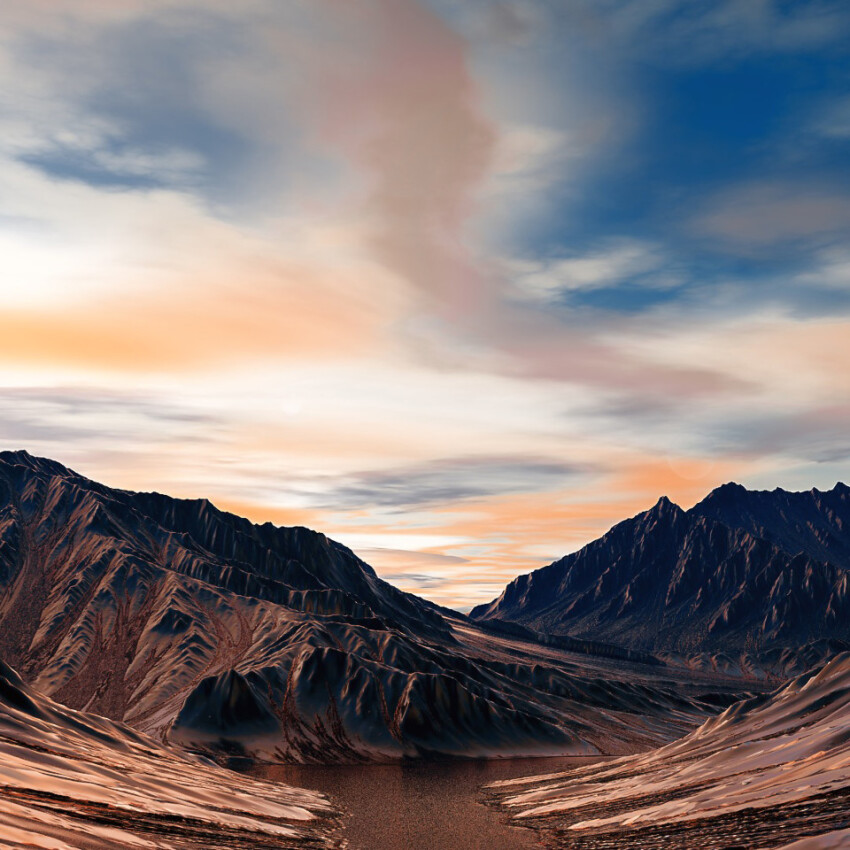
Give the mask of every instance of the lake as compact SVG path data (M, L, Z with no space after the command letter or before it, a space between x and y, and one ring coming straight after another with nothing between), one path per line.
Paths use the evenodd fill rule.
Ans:
M588 758L558 757L438 762L413 762L398 764L341 766L291 765L264 765L251 768L251 774L267 779L318 790L329 796L344 813L345 834L350 850L531 850L543 847L534 831L507 825L503 813L481 803L481 786L493 781L528 775L551 773L592 762Z

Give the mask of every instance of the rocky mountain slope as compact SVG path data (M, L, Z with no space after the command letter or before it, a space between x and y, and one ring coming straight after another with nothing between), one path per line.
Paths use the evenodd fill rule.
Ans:
M727 709L681 740L648 753L596 764L561 774L506 781L490 788L496 801L505 806L518 821L545 831L548 846L583 850L612 847L653 849L734 847L775 848L792 843L795 850L850 846L847 814L850 809L850 653L837 656L820 671L801 676L773 694L747 700Z
M60 706L27 687L13 670L0 661L0 846L54 850L109 850L156 847L189 850L208 848L324 848L341 846L334 836L334 813L327 801L315 792L265 782L232 773L202 759L167 748L121 724Z
M778 488L772 491L751 491L738 484L730 483L715 489L689 512L748 532L751 536L766 540L789 554L802 553L811 560L827 562L850 570L850 487L840 482L830 491L813 490L800 492L790 492Z
M850 505L850 489L841 484L828 493L752 493L736 485L724 485L687 512L663 498L649 510L619 524L598 540L546 567L516 578L496 601L472 610L472 619L514 622L545 632L611 642L651 652L694 656L725 653L728 660L747 652L754 666L764 662L792 664L790 656L780 660L784 649L809 661L850 646Z
M663 741L687 730L746 685L713 675L670 670L649 659L579 642L544 647L529 641L529 633L500 633L478 627L388 585L348 549L309 529L255 525L207 503L111 489L92 482L54 462L10 452L0 454L0 653L44 693L67 705L123 721L158 738L218 754L293 761L351 761L437 754L480 756L553 752L625 752Z

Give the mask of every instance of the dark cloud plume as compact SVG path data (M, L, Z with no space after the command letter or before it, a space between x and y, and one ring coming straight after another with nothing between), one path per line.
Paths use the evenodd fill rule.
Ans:
M482 498L505 493L556 489L567 484L586 471L580 466L556 460L536 457L509 456L484 458L466 457L439 460L417 466L384 471L365 471L345 479L325 496L329 504L338 508L353 509L366 506L401 507L432 505L467 499Z

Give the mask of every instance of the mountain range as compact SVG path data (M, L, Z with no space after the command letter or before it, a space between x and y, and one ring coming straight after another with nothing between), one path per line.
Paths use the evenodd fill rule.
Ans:
M850 646L850 490L844 483L827 492L750 491L737 484L725 484L687 512L663 497L654 507L614 526L609 532L574 553L512 581L497 600L473 609L470 615L475 621L517 624L545 633L613 643L671 660L695 661L748 659L750 670L765 666L791 673Z
M571 771L504 782L489 793L516 821L543 831L548 846L568 848L734 846L772 847L794 841L793 850L844 846L846 829L850 668L848 606L850 559L850 490L842 484L825 493L754 492L726 484L687 512L665 499L575 553L512 582L499 599L464 616L391 587L351 551L314 530L252 524L207 502L106 488L56 463L21 452L1 452L0 465L0 834L27 846L140 847L159 837L183 847L339 847L337 813L321 795L224 771L210 761L364 762L416 757L636 753ZM829 658L824 666L772 689L779 677Z
M690 669L604 643L542 636L519 625L480 624L392 587L347 548L312 530L254 524L205 502L107 488L54 462L17 451L0 454L0 657L19 671L25 681L59 703L126 723L157 739L223 757L305 762L345 762L436 755L490 756L518 754L628 752L674 738L760 683Z

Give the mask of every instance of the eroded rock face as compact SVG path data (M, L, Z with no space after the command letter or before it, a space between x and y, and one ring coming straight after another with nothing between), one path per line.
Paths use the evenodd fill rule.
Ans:
M562 632L581 638L610 641L634 649L695 657L718 654L752 666L779 663L782 649L830 652L846 648L850 630L850 490L841 484L828 493L750 492L737 485L724 485L688 512L662 498L653 508L617 525L600 539L548 566L513 580L497 600L472 611L473 619L514 622L543 631Z
M771 491L750 491L738 484L730 483L717 488L692 509L692 513L717 521L729 527L743 529L754 536L768 541L789 554L802 553L812 560L832 563L837 566L850 568L850 487L840 482L830 491L813 490L801 492L790 492L779 489Z
M0 653L44 692L71 707L93 711L192 748L274 760L351 761L426 755L498 755L555 752L625 752L683 733L716 705L717 696L752 687L704 673L680 675L645 657L590 644L537 645L525 635L495 634L388 585L348 549L309 529L256 525L200 501L108 489L54 463L19 452L0 454Z
M0 660L0 842L5 847L82 848L179 847L191 850L216 846L263 848L339 848L333 817L337 814L326 799L315 792L261 781L227 771L198 758L164 746L119 723L56 704L24 683L15 671Z
M850 787L850 653L841 653L821 668L798 677L773 693L738 702L683 739L647 753L579 768L566 773L510 780L490 786L493 793L518 822L544 830L547 846L567 848L616 847L625 850L660 850L671 847L736 847L779 847L801 838L800 848L850 847L847 819Z

